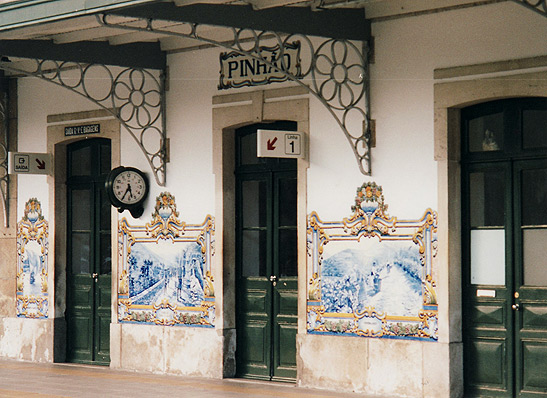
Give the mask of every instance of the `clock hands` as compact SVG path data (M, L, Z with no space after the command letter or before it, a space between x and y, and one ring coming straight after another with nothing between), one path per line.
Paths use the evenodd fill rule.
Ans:
M121 199L122 201L129 192L129 198L130 200L133 196L131 186L128 182L127 187L127 188L124 194Z

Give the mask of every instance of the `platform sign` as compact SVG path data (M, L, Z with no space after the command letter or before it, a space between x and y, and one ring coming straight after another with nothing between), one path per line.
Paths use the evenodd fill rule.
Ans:
M301 132L274 130L263 130L259 129L257 132L257 157L263 157L286 158L305 158L306 154L304 140L305 134Z
M40 174L49 175L52 169L52 156L47 153L33 153L13 152L9 152L8 169L9 174Z

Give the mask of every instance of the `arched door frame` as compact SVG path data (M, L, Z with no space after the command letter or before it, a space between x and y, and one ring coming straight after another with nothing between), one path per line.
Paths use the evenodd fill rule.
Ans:
M451 396L463 396L462 292L461 218L461 185L460 110L470 105L504 98L525 97L547 97L547 71L539 72L512 69L518 62L504 62L449 68L435 71L434 100L434 127L435 159L437 163L438 187L438 210L439 220L438 237L439 247L438 286L439 308L439 363L446 363L448 368L444 374L449 380ZM484 78L490 74L495 74L496 78ZM547 64L532 65L545 68Z
M307 93L298 87L284 89L264 90L213 97L213 105L223 105L213 108L213 171L215 175L216 253L215 258L218 263L214 268L214 282L222 287L222 293L217 299L217 326L224 339L223 366L224 377L232 377L235 373L235 351L236 347L235 330L235 221L235 145L234 132L236 128L246 125L277 120L288 120L297 121L297 130L309 136L309 99L300 97ZM306 333L306 317L302 315L306 310L306 236L307 170L310 162L306 159L298 159L297 164L298 191L297 208L298 264L298 334Z
M52 153L54 160L53 173L47 177L49 195L50 211L54 216L49 222L50 227L49 236L51 242L48 259L48 269L55 271L48 274L48 285L50 289L51 302L55 304L50 309L50 316L54 321L54 362L64 362L66 357L66 323L64 317L66 306L66 254L67 250L66 241L66 211L67 205L66 172L67 166L66 161L67 145L74 142L85 139L85 137L67 138L64 134L64 126L74 125L74 121L100 124L100 133L97 137L111 139L111 164L113 168L120 165L120 123L104 111L89 111L58 115L52 115L48 116L47 147L48 153ZM116 323L117 303L117 287L116 283L118 272L115 259L117 259L117 233L117 211L112 207L111 220L112 239L111 243L112 251L112 323Z

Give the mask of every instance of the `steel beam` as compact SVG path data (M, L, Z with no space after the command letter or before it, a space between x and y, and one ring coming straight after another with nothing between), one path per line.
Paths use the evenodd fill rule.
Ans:
M261 31L270 31L282 33L309 35L335 39L368 41L371 36L371 23L365 19L364 9L342 9L313 11L307 7L278 7L259 10L255 10L250 6L207 4L195 4L177 7L174 3L156 2L112 11L107 14L151 19L220 26Z
M34 58L68 62L91 63L127 67L161 70L166 69L166 54L161 50L159 42L140 42L113 46L101 41L88 41L60 44L56 44L52 41L44 40L0 40L0 54L7 57Z

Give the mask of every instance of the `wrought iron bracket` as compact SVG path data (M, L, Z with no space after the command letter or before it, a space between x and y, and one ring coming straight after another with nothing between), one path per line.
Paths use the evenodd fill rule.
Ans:
M362 49L351 40L326 38L311 38L303 34L286 34L270 31L260 31L248 28L240 29L229 27L224 28L229 36L229 40L223 41L210 37L211 31L201 24L183 22L164 18L160 19L130 16L134 21L130 24L121 23L119 18L113 19L107 14L101 14L96 17L103 26L137 32L149 32L165 36L194 39L250 57L272 68L282 74L288 79L304 87L321 102L336 121L349 143L357 160L360 171L366 175L371 175L370 138L369 96L368 42L364 42ZM294 74L290 71L284 57L285 44L299 42L301 46L302 61L298 73ZM279 53L272 60L271 53L262 53L261 48L271 45L272 41L279 46ZM124 10L119 10L116 15L121 16Z
M547 0L512 0L515 2L523 5L528 8L533 10L547 18Z
M0 69L26 76L36 77L68 89L90 100L113 115L137 142L147 159L157 183L161 186L165 186L166 172L165 87L165 75L163 71L151 71L147 69L110 66L108 65L37 59L29 59L29 61L21 64L6 62L0 63ZM108 83L106 87L98 87L93 81L97 79Z

